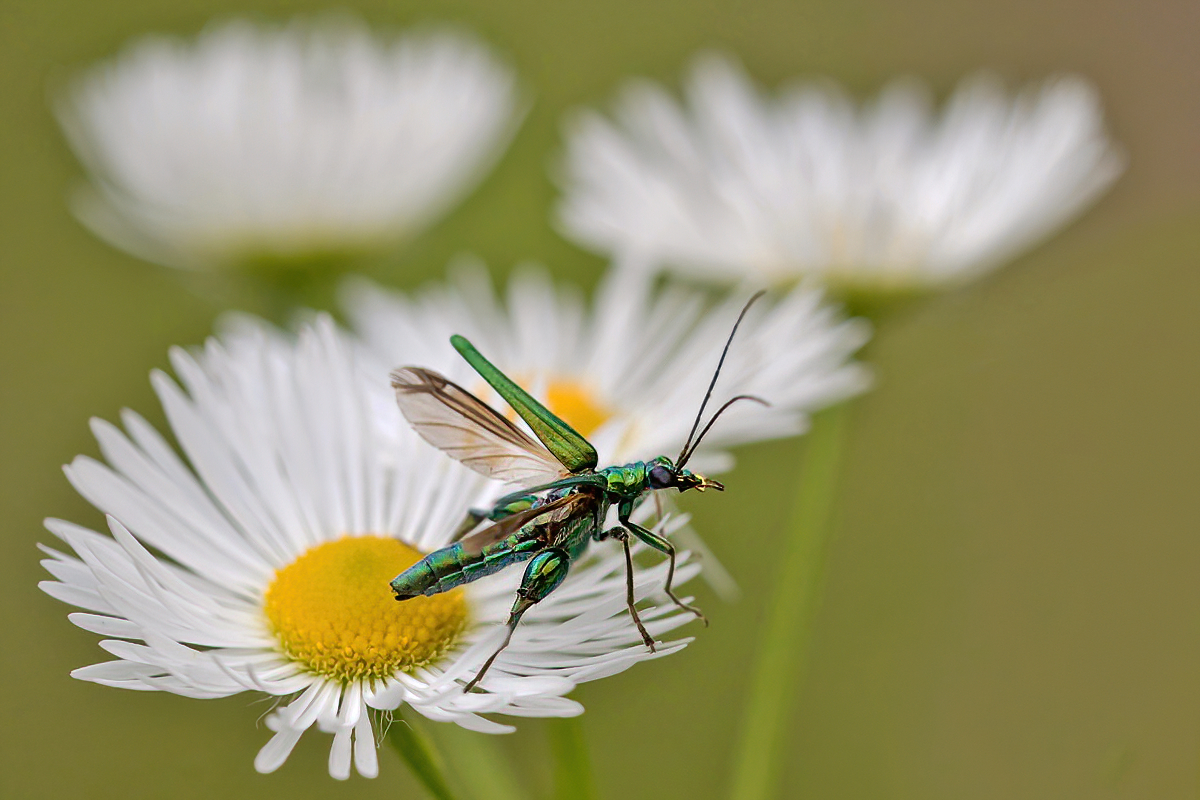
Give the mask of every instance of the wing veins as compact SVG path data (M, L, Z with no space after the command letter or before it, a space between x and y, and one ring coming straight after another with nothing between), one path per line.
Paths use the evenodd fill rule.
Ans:
M434 371L419 367L405 367L392 372L391 379L401 411L417 433L424 439L475 471L513 483L539 483L552 482L566 474L564 468L545 446L528 435L507 418L462 387Z

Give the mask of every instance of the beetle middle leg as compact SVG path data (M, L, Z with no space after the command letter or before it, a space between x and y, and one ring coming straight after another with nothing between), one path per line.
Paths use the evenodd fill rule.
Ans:
M536 495L521 495L515 493L500 499L491 509L470 508L465 517L450 539L451 543L461 539L477 527L480 522L487 520L494 522L498 522L511 515L531 508L537 499Z
M656 650L654 639L648 632L641 620L635 604L634 583L633 576L634 572L628 532L625 528L617 526L606 530L594 537L599 541L611 538L618 539L621 543L624 551L626 566L627 605L631 616L645 644L652 653Z

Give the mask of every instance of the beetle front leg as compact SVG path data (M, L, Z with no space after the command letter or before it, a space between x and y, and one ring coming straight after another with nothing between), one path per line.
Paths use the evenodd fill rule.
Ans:
M621 523L641 541L652 548L667 556L669 560L668 574L664 589L668 597L679 607L695 615L707 627L708 621L704 614L698 609L680 600L674 593L672 587L676 564L676 550L672 543L667 539L629 520L629 515L632 511L632 506L628 507L622 506L619 510L618 518Z

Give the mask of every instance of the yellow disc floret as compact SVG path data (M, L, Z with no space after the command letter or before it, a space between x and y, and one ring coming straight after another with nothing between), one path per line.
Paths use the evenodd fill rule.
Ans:
M544 403L549 410L566 422L585 438L589 436L614 415L599 399L596 392L584 383L569 377L555 376L545 383ZM474 393L481 399L500 409L508 419L515 421L518 415L485 383L480 380L473 388ZM519 384L528 388L532 383L519 373L516 377Z
M550 410L565 421L584 437L588 437L610 418L611 412L597 401L592 391L577 381L557 379L550 382L546 390L546 404Z
M276 573L265 595L265 610L272 628L286 654L312 672L340 682L382 678L432 663L453 645L467 622L467 607L462 590L397 602L388 581L421 558L421 553L395 539L378 536L346 537L314 546Z

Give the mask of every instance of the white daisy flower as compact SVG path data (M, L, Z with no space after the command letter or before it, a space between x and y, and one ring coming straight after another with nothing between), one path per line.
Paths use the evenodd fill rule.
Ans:
M353 18L327 18L263 27L240 20L206 29L194 42L156 36L133 43L120 56L81 75L60 105L59 116L73 148L92 173L94 182L75 197L74 211L87 226L110 243L148 260L179 267L213 267L249 261L371 252L409 236L442 215L485 172L515 128L515 83L511 71L474 38L451 31L413 32L397 38L375 35Z
M251 690L281 698L266 722L274 734L255 759L256 768L267 773L281 766L303 732L314 725L333 735L329 772L346 779L353 763L368 778L378 770L372 709L387 711L406 703L424 716L489 733L511 728L479 715L571 716L583 708L564 696L578 684L681 649L685 640L663 643L653 655L643 645L626 609L624 559L619 549L596 544L557 591L530 611L475 693L462 691L497 645L522 572L517 568L446 593L396 602L387 583L403 568L447 542L467 511L500 489L417 439L394 408L374 402L390 392L386 372L366 374L345 337L324 317L294 342L252 331L209 343L201 354L175 350L171 360L184 388L159 372L152 379L186 463L160 434L132 411L123 412L124 431L102 420L92 424L107 464L80 456L65 471L78 492L107 514L111 537L61 520L49 520L46 526L72 548L74 555L49 550L45 566L56 579L41 584L46 592L81 609L70 621L107 638L100 644L116 659L76 670L74 677L118 687L213 699ZM641 612L655 638L693 618L667 603ZM666 563L636 572L637 596L657 596L666 578ZM684 564L676 579L694 576L696 565Z
M483 266L465 264L452 271L452 281L410 297L360 280L346 285L344 308L354 327L382 364L397 365L407 357L436 369L485 398L495 398L446 341L452 333L463 334L505 373L514 378L595 445L602 464L617 464L664 455L672 457L683 447L745 296L732 296L712 306L703 292L673 285L656 292L644 271L625 264L608 271L590 308L571 287L555 287L543 270L521 269L509 283L507 304L496 298ZM734 404L711 430L692 463L703 472L727 470L733 461L723 447L804 432L809 413L863 391L869 379L866 370L848 359L869 337L869 328L860 320L846 320L822 302L820 291L800 286L776 300L765 300L752 307L733 342L708 413L734 394L759 395L773 404L768 409L752 403Z
M648 81L633 84L621 95L613 122L595 113L583 113L569 127L559 220L566 235L603 253L635 253L669 268L712 279L782 282L813 273L835 287L912 291L967 280L993 268L1067 222L1104 191L1124 167L1124 154L1106 135L1097 91L1079 77L1059 77L1008 96L996 79L982 74L963 81L939 115L932 111L928 90L911 80L893 82L875 101L859 106L833 84L811 82L791 85L772 97L764 96L736 64L718 56L699 58L687 81L682 105Z

